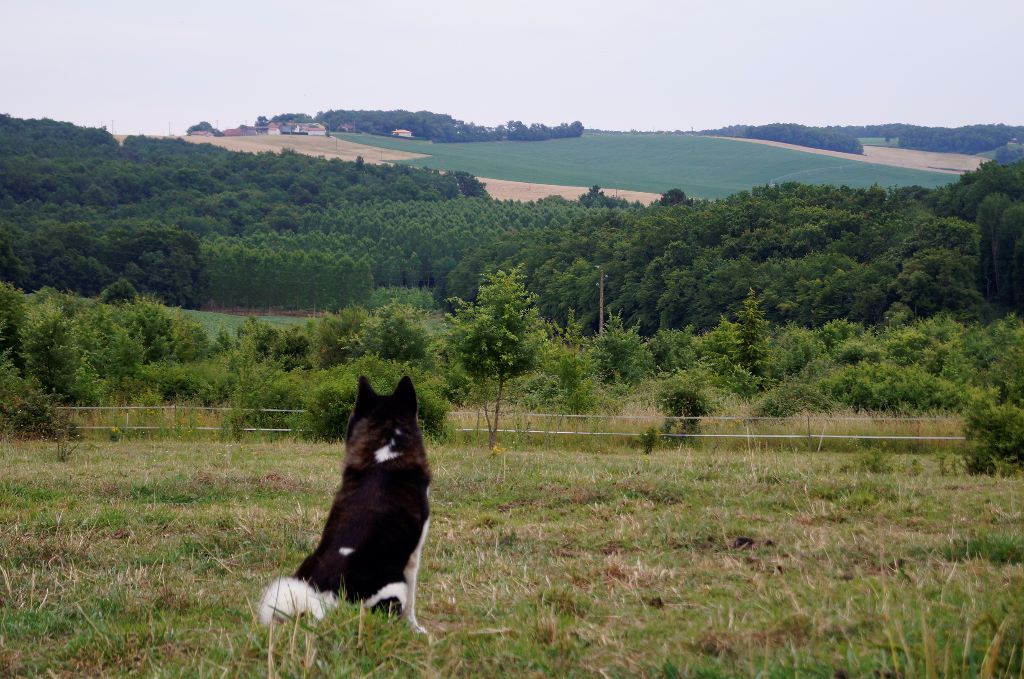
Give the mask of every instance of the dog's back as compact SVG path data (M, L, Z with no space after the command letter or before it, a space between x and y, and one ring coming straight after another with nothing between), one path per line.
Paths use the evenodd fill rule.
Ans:
M390 396L377 395L364 378L360 378L357 401L349 421L343 479L328 517L318 548L304 560L293 577L276 580L265 592L260 608L260 620L265 624L307 611L319 619L341 596L369 607L399 608L414 628L419 630L415 615L415 593L420 554L429 524L429 506L427 497L430 475L422 440L416 420L416 394L410 379L405 377Z

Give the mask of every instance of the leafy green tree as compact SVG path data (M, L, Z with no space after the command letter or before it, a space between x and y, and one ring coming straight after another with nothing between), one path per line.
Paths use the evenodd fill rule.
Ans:
M115 304L135 301L139 296L138 292L134 286L124 278L119 278L102 290L99 297L99 301L108 304Z
M480 399L487 421L489 433L488 444L492 451L496 450L501 407L507 393L509 382L533 369L537 362L543 340L543 329L535 306L536 296L526 289L522 273L517 268L507 272L502 270L484 277L475 303L455 299L456 312L448 316L450 327L448 339L453 354L476 386L476 396Z
M410 306L396 302L392 302L379 309L369 318L364 327L362 337L363 349L384 359L408 362L419 362L424 360L428 353L429 334L426 327L424 313Z
M315 364L321 368L328 368L348 362L363 354L362 332L367 319L367 312L359 307L341 309L338 314L329 314L319 319L313 327L312 336L312 350Z
M757 377L763 377L767 371L765 363L768 353L768 342L769 326L759 300L753 289L749 289L747 296L738 314L739 332L739 359L742 366L753 375Z
M640 335L636 327L624 328L620 314L611 314L603 332L593 340L593 356L599 373L604 380L610 382L623 382L627 384L634 384L650 374L654 368L654 359L644 340Z
M689 205L693 205L693 200L688 198L682 190L678 188L673 188L662 194L659 200L659 205L664 206Z
M11 284L0 282L0 356L7 354L12 361L21 362L18 353L20 345L20 332L25 320L26 308L24 295Z
M27 375L35 379L46 393L53 394L66 401L74 400L79 372L83 364L83 357L75 336L74 324L61 307L51 301L31 308L21 329L21 352Z

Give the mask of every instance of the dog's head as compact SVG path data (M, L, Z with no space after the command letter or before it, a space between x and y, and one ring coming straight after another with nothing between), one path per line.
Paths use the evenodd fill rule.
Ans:
M425 465L426 460L421 434L417 421L417 396L411 379L407 376L401 379L391 395L377 394L364 376L359 378L356 402L349 419L346 438L346 465L366 466L374 464L389 463L404 466L408 465L419 466Z

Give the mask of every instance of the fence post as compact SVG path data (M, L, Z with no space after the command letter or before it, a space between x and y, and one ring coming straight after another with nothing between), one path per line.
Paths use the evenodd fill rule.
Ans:
M806 414L806 427L807 445L809 451L813 448L813 442L811 430L811 419L810 414Z

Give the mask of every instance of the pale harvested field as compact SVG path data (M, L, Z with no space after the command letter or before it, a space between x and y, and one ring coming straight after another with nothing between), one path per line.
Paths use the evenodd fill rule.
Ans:
M347 161L355 161L358 156L362 156L366 162L373 163L420 158L425 155L395 150L385 149L359 144L332 137L295 136L289 135L263 135L244 137L217 137L187 136L182 138L191 143L210 143L232 151L251 152L255 153L268 151L277 152L286 148L307 155L324 157L330 159L335 158Z
M531 183L489 178L479 177L486 187L487 192L494 198L504 200L532 201L552 196L560 196L569 200L575 200L588 191L590 187L582 187ZM602 191L608 196L648 204L660 198L660 194L645 192L602 187Z
M870 146L864 146L864 155L846 153L766 140L728 137L717 138L765 145L868 163L951 174L959 174L977 169L986 159L982 157L955 153L938 153L905 149Z

